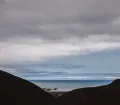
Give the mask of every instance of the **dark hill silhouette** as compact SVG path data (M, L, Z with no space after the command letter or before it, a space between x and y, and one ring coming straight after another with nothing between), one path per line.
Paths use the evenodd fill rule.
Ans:
M64 94L58 98L59 103L62 105L120 105L120 81L119 79L114 81L110 84L105 86L93 87L78 89L76 89L67 93Z
M50 94L46 92L37 86L29 82L18 77L12 75L8 73L1 71L0 72L0 105L57 105L55 104L56 98L54 97Z
M42 89L32 83L18 77L12 75L3 71L0 71L0 105L120 105L120 80L116 80L111 83L111 84L103 86L96 87L92 87L86 88L76 89L64 94L61 96L56 98Z

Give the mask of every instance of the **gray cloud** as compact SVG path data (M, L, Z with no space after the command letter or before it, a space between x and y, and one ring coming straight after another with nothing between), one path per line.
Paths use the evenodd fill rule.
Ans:
M69 0L40 0L16 0L18 1L12 0L5 0L5 2L4 7L1 7L3 12L4 12L4 18L3 20L1 16L0 23L1 21L0 28L0 39L3 40L7 40L10 38L18 36L19 37L34 37L55 40L62 38L67 38L72 36L76 36L81 39L82 38L87 37L91 35L102 35L107 34L112 36L117 34L118 37L120 33L119 29L120 25L120 22L119 25L118 25L111 23L119 18L120 18L120 11L119 13L120 7L120 1L118 0L107 0L73 0L75 1Z
M52 57L65 56L82 52L100 51L104 49L115 48L119 48L120 46L120 8L120 0L64 0L4 0L0 2L0 58L0 63L3 64L7 62L9 63L11 59L15 62L17 60L21 62L23 61L26 62L35 60L39 61L39 59L43 60L47 57Z
M6 1L2 0L0 2L0 4L5 4L5 2Z

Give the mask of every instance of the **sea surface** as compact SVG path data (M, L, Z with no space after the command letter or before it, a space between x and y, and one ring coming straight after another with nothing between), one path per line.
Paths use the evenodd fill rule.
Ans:
M48 67L47 69L45 64L45 67L37 68L36 69L34 68L29 69L23 68L0 68L7 72L22 78L32 82L42 88L58 88L58 90L64 91L72 90L77 88L92 87L104 85L111 83L112 81L116 79L120 79L120 72L116 73L106 73L108 72L102 73L86 73L84 69L82 69L82 71L78 69L71 69L69 68L63 69L59 68L59 65L54 65L55 67L57 66L57 68L54 69L49 67L51 65L47 65ZM65 65L61 65L65 67L66 67ZM70 64L69 67L71 67ZM79 66L74 66L77 67ZM68 65L66 66L68 67Z
M93 87L97 86L106 85L112 82L112 80L32 80L34 81L30 81L42 88L53 88L51 89L56 88L58 88L58 91L68 91L79 88L89 87Z

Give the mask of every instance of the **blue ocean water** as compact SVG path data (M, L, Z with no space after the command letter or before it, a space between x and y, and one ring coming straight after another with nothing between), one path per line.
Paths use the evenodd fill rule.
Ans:
M16 68L12 69L8 68L8 69L3 68L5 71L22 78L32 82L41 87L42 88L58 88L58 90L70 90L78 88L89 87L104 85L111 83L112 81L116 79L120 79L120 75L119 71L118 73L81 73L81 70L75 69L58 69L44 69L46 68L40 69L32 69ZM82 70L84 70L83 68Z
M79 88L89 87L93 87L97 86L104 85L108 84L112 82L112 80L32 80L34 81L30 81L42 88L58 88L59 91L68 91Z

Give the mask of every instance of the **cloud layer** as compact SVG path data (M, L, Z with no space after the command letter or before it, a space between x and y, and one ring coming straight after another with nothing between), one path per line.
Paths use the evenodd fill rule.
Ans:
M90 52L106 50L107 49L120 48L120 11L120 0L64 0L4 0L0 2L0 60L0 64L22 62L41 61L49 58L65 56L69 56L75 54L85 54Z

